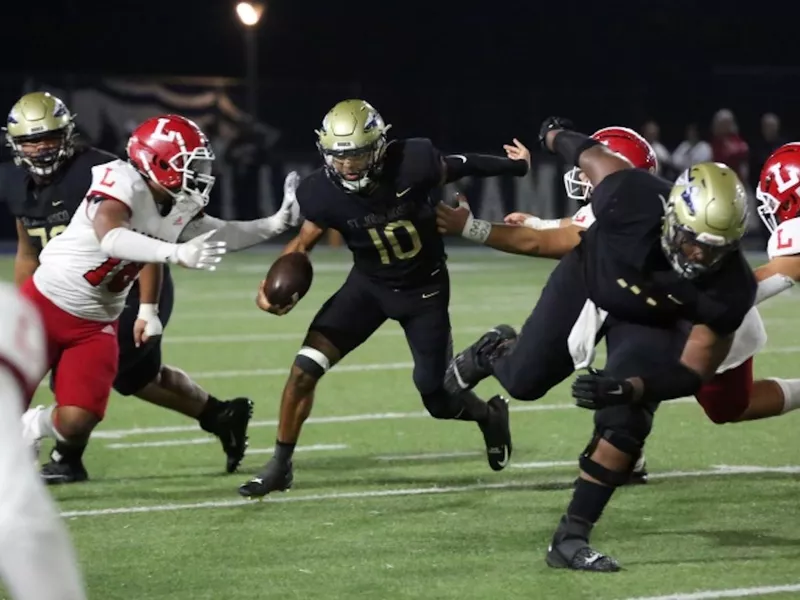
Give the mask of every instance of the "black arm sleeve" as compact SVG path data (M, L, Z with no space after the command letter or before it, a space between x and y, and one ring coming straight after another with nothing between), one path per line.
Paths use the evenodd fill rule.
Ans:
M552 143L554 151L557 154L570 165L578 166L579 158L582 152L600 143L585 134L569 130L563 130L555 135Z
M700 375L682 363L679 363L673 367L649 376L642 377L644 389L640 402L657 402L694 395L698 392L703 383Z
M464 154L448 155L444 159L446 167L446 182L450 183L467 176L488 177L502 175L525 176L528 171L527 161L521 160L512 160L507 158L489 155L468 153Z

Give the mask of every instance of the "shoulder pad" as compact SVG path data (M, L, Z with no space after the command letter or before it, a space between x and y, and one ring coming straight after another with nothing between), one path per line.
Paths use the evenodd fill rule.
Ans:
M130 207L134 205L136 197L148 191L147 184L135 168L128 163L118 159L92 167L92 182L86 197L97 196L117 200L124 203Z
M790 256L800 254L800 218L795 218L783 222L778 226L769 239L767 248L769 259L780 256Z

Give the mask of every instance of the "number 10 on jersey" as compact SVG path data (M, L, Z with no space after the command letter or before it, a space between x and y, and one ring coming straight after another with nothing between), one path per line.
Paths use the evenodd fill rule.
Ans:
M409 260L418 254L422 248L422 243L418 232L412 222L407 220L398 220L386 224L382 230L375 228L368 229L369 235L378 251L382 264L391 264L393 255L395 260ZM411 248L407 250L403 250L397 238L396 231L404 230L411 241Z

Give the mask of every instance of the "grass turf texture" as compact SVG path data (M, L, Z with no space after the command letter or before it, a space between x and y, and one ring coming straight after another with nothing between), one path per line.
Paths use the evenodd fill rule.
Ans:
M486 466L479 429L470 423L436 421L425 416L410 376L410 353L398 325L390 322L325 378L319 387L312 422L306 425L295 460L295 489L262 502L242 502L235 489L268 458L274 437L278 403L289 365L317 308L343 281L351 261L347 250L315 252L315 281L308 295L291 314L280 319L257 311L253 301L256 288L278 251L228 256L217 273L194 273L174 268L177 304L164 339L165 360L186 370L217 397L249 396L256 402L249 452L238 475L224 476L222 449L192 421L131 398L112 397L108 414L84 459L92 481L52 490L67 518L92 598L189 600L273 598L468 599L503 598L612 599L798 583L796 565L800 552L796 476L791 469L767 469L796 465L798 415L742 425L714 426L692 400L662 406L646 449L653 480L648 485L619 491L593 535L597 548L621 559L625 572L601 576L550 570L543 559L550 536L568 501L577 456L589 439L592 414L572 408L567 381L537 403L513 402L512 425L515 447L512 465L497 475ZM454 346L460 350L490 326L503 322L519 326L528 314L554 262L507 256L487 251L457 250L451 255ZM767 351L756 360L757 376L797 377L800 321L796 294L787 293L762 307L770 336ZM477 389L486 398L501 389L491 380ZM12 261L5 257L0 266L4 278L11 279ZM42 387L34 402L50 402L50 392ZM771 599L797 597L798 591L771 595ZM739 471L719 465L758 467Z

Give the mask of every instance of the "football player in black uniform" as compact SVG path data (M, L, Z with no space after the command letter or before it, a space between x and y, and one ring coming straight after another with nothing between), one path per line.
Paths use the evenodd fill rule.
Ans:
M576 369L591 363L595 343L604 336L609 351L605 371L591 371L575 380L572 392L579 406L595 410L595 433L579 459L581 472L571 502L556 531L546 558L549 566L592 571L617 571L617 561L590 548L588 536L616 488L626 482L650 430L659 401L696 394L704 380L711 379L729 351L734 333L755 301L756 281L739 245L745 229L747 205L745 189L733 171L721 164L704 163L687 170L674 185L642 169L636 169L595 140L569 129L567 121L552 117L543 124L540 137L545 147L581 169L593 185L592 204L597 223L581 234L581 241L554 269L519 337L510 326L498 326L455 357L448 369L445 387L452 392L469 389L491 374L518 400L537 400ZM467 216L464 235L502 250L527 254L551 248L558 230L535 230L481 221Z
M77 142L74 130L74 118L61 100L47 93L35 92L23 96L10 110L5 138L13 153L14 162L0 165L0 202L5 202L16 219L18 244L15 260L15 282L19 285L32 275L38 265L38 255L46 243L65 229L73 214L84 198L92 179L91 167L117 159L113 155ZM226 455L226 471L234 472L245 454L247 428L252 412L252 403L247 397L222 402L204 390L179 368L161 364L161 330L168 323L174 303L173 286L168 268L160 265L146 265L130 292L120 322L118 337L120 350L119 369L114 388L121 395L132 395L198 420L201 428L219 437ZM42 475L47 483L68 483L86 480L88 476L82 458L86 445L58 442L51 453L49 462L42 467Z
M318 134L318 148L326 164L301 182L297 194L301 212L306 219L298 236L286 246L284 252L309 252L328 227L340 231L353 254L354 266L342 287L324 304L312 322L291 371L283 393L274 455L257 476L238 489L242 496L253 497L290 488L293 478L291 458L304 420L309 416L318 380L342 358L366 341L388 318L397 321L403 328L414 359L413 379L426 408L434 418L477 422L483 434L489 463L494 471L505 468L512 450L506 399L496 396L486 403L471 392L446 393L442 381L452 353L451 329L448 310L450 287L443 242L436 228L435 209L429 192L442 184L466 176L525 175L529 167L529 151L516 140L505 148L508 158L473 154L442 156L427 138L401 139L386 143L388 127L375 109L364 100L349 100L338 103L325 117ZM259 308L282 315L289 307L270 307L261 286L258 299Z

